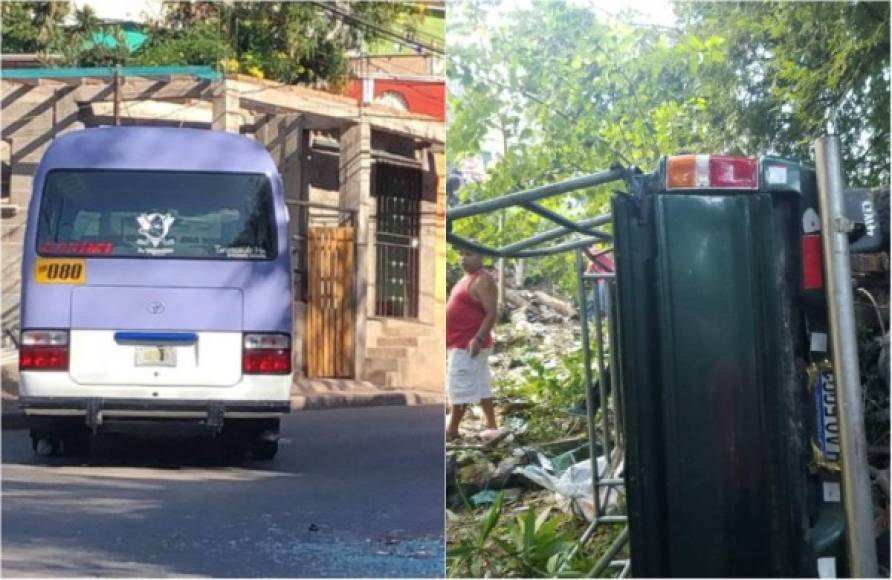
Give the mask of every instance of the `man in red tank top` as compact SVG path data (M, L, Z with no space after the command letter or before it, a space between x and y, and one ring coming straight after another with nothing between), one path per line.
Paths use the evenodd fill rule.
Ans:
M497 429L492 399L488 359L493 343L490 332L497 318L497 287L492 277L484 270L482 256L466 251L460 251L460 264L466 275L452 288L446 308L446 335L448 356L447 373L447 388L451 405L450 421L447 431L447 440L459 437L459 426L467 404L480 404L484 412L487 430Z

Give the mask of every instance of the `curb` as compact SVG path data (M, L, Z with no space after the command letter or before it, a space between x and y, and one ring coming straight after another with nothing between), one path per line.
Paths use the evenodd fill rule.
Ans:
M307 395L291 396L291 413L298 411L358 407L393 406L416 406L421 405L444 404L444 398L431 394L408 391L392 391L386 392L350 393Z

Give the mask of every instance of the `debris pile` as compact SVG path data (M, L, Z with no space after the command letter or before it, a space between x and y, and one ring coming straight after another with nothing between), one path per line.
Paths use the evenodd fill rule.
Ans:
M612 529L595 535L584 551L569 548L581 537L593 515L592 466L586 419L586 398L579 312L572 302L537 289L506 289L501 322L494 329L494 352L490 357L497 422L500 428L496 437L485 437L482 410L472 405L467 411L457 440L447 443L447 537L450 548L462 553L482 544L489 533L504 543L532 512L542 529L573 540L562 553L552 559L587 572L595 562L585 565L586 558L594 558L611 540ZM619 479L623 474L620 454L607 460L599 446L595 448L598 478ZM599 505L609 513L622 513L626 505L620 488L599 491ZM493 570L509 570L511 558L499 549L481 549L480 557L494 566ZM456 574L465 571L462 557L453 556L448 565ZM598 399L597 383L593 393ZM607 421L613 421L612 410Z
M577 310L572 304L537 290L518 290L506 289L505 298L507 312L506 323L498 325L493 330L495 349L490 361L495 386L517 385L523 382L530 371L530 357L536 357L547 370L555 368L560 357L570 352L579 351L581 344ZM508 416L516 409L503 409Z

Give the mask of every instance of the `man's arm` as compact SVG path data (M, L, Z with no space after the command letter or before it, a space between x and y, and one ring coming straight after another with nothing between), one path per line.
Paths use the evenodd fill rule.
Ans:
M474 338L469 342L468 349L472 357L478 354L482 344L494 325L497 317L498 307L497 301L498 293L497 287L494 280L489 274L484 272L475 279L473 283L469 286L469 291L474 298L483 306L485 312L485 316Z

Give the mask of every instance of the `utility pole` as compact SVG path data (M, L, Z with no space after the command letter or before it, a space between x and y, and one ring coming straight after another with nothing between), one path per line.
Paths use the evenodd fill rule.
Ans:
M497 300L499 308L503 308L505 301L505 278L506 274L505 269L505 259L501 256L497 262L498 281L497 290ZM504 210L499 213L498 229L500 236L503 230L504 224Z
M831 135L815 140L815 151L827 300L829 308L831 347L838 403L841 452L842 497L850 574L853 578L873 578L878 576L877 557L875 545L871 486L866 452L867 448L861 394L862 388L860 374L850 264L848 235L853 223L844 215L843 182L840 158L840 142L838 137Z
M119 76L119 67L116 63L114 74L114 96L113 107L114 125L119 127L120 123L120 117L119 113L120 105Z
M499 308L503 308L505 303L505 261L504 257L500 257L497 262L498 279L497 294L497 299ZM502 138L502 155L503 159L507 157L508 151L508 143L505 120L500 115L500 130ZM505 210L499 211L498 228L499 238L501 242L504 225L504 218Z

